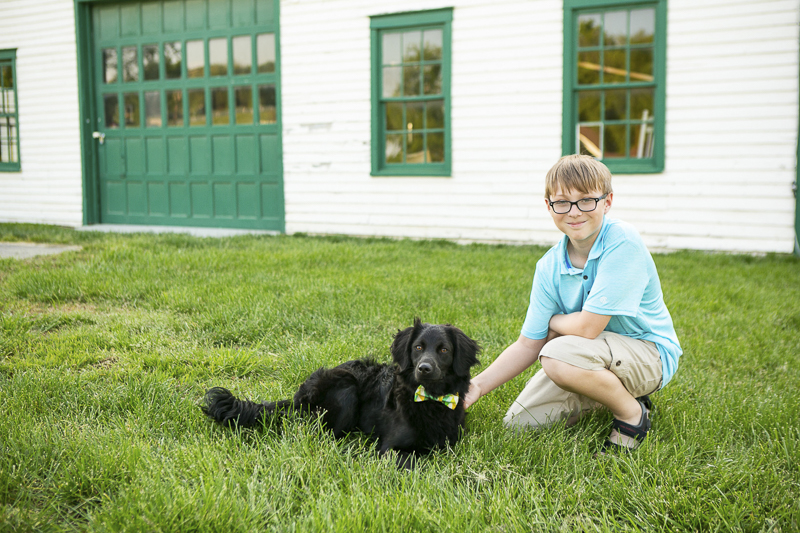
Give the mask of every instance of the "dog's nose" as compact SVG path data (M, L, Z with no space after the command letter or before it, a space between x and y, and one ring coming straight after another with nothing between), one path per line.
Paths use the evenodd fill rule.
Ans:
M418 365L418 369L421 373L428 374L432 372L433 368L431 364L429 363L423 362Z

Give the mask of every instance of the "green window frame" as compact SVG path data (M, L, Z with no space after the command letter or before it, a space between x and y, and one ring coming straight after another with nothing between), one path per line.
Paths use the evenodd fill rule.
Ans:
M372 131L372 176L450 176L452 163L450 117L451 35L452 8L377 16L371 17Z
M586 153L603 161L613 173L661 173L664 168L665 80L666 70L666 0L564 0L564 45L563 154Z
M18 114L16 72L16 50L0 50L0 172L20 171L19 123Z

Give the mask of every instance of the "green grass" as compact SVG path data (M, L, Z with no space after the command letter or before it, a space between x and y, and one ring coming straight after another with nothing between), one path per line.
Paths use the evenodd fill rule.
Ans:
M685 351L677 376L655 397L654 429L641 449L629 458L598 460L592 457L610 429L610 414L598 411L575 426L519 435L502 428L501 417L536 366L476 404L468 413L468 432L455 447L430 457L413 473L397 471L391 462L378 459L369 439L355 435L336 442L313 421L286 421L284 431L227 431L208 422L197 407L206 388L220 384L253 399L284 399L315 368L369 355L388 362L391 336L418 316L428 322L451 322L482 344L481 370L517 337L525 313L533 269L544 248L294 236L203 239L179 235L108 235L41 226L0 225L0 240L81 244L82 251L25 260L0 260L0 531L753 531L798 531L800 520L800 259L783 255L760 257L683 252L655 256L665 294Z

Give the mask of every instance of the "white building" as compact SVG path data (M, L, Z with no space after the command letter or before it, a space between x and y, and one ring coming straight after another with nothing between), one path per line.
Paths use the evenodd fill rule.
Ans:
M214 227L520 243L552 243L559 237L542 200L544 174L561 155L580 149L603 159L615 175L613 216L635 224L651 248L792 252L799 227L793 185L798 177L800 6L796 0L728 1L474 0L389 2L381 0L154 0L113 2L98 0L0 0L0 221L70 225L129 224Z

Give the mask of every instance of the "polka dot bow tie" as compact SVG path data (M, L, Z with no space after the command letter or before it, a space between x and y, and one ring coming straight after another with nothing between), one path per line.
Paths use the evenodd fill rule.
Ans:
M434 400L443 404L451 410L455 409L458 403L459 398L459 394L448 394L441 396L435 396L428 393L421 384L416 391L414 397L414 402L422 402L428 400Z

